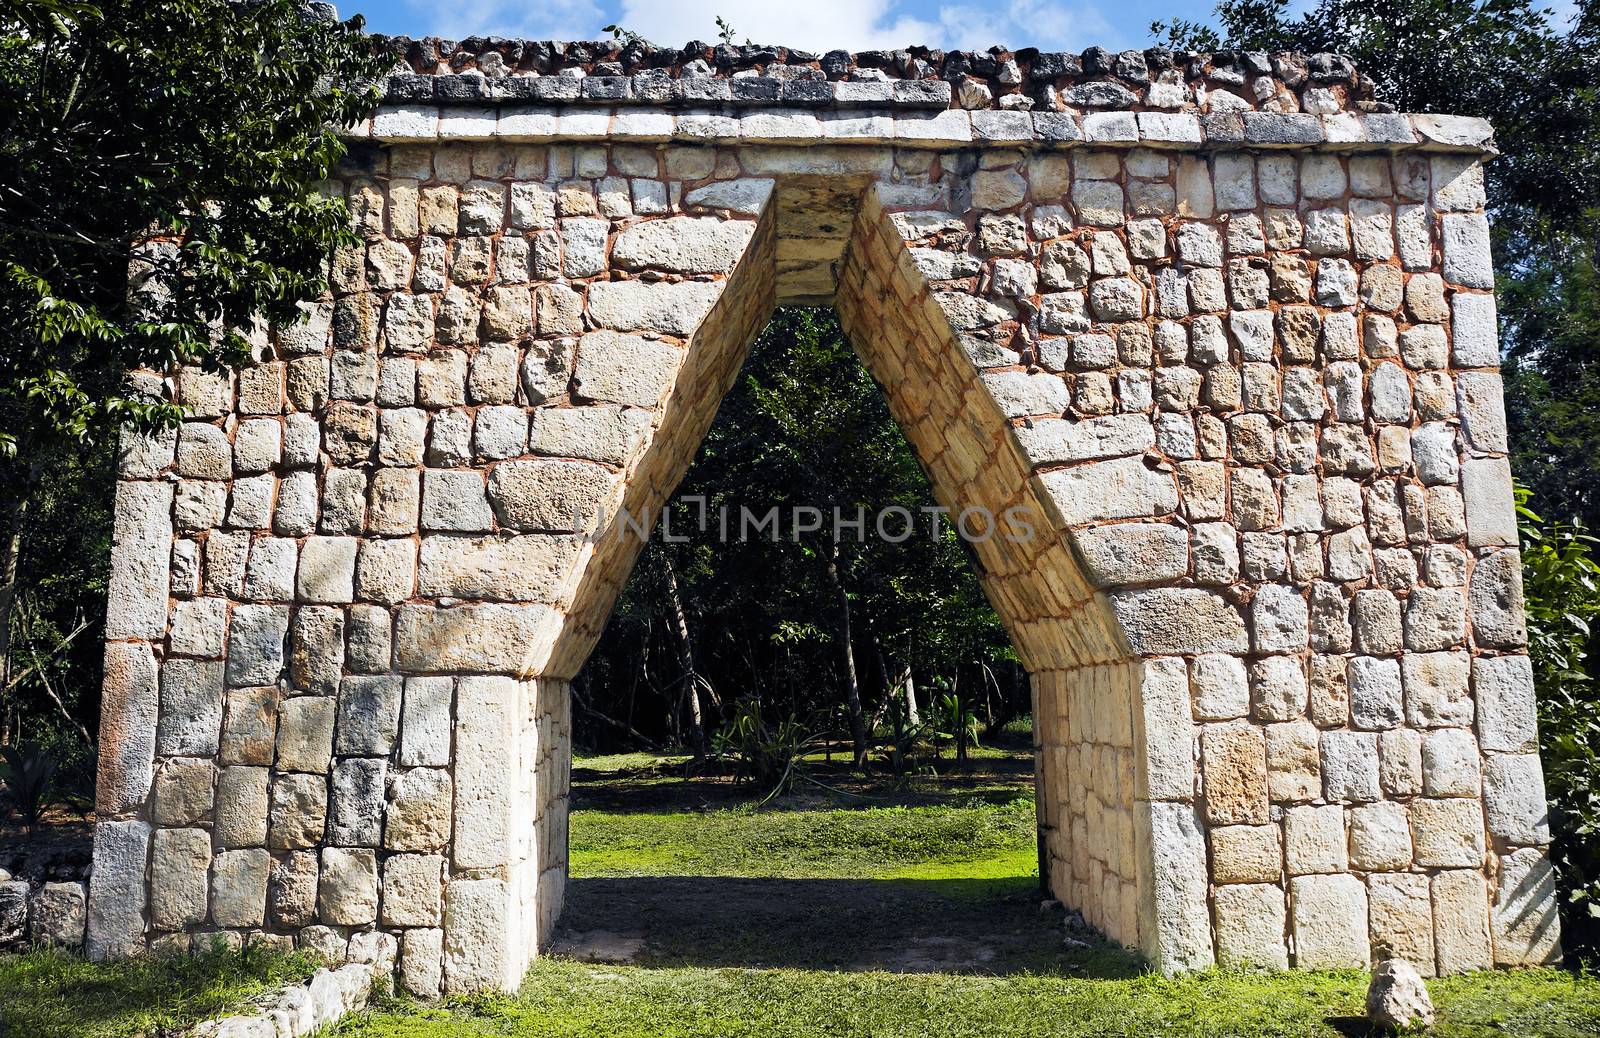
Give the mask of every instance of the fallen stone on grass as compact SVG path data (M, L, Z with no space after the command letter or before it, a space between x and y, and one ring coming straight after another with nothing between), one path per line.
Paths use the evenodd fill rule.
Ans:
M1383 960L1374 970L1367 994L1366 1006L1368 1019L1375 1027L1388 1032L1414 1030L1431 1026L1434 1021L1434 1008L1426 987L1418 971L1407 961L1396 959Z

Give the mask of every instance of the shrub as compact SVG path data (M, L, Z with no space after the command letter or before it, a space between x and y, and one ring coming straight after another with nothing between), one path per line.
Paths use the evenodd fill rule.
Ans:
M1548 521L1527 508L1528 490L1517 489L1529 642L1538 699L1540 736L1553 834L1552 857L1560 881L1567 950L1578 955L1600 946L1600 694L1593 662L1596 617L1600 617L1600 565L1592 554L1598 541L1580 525Z

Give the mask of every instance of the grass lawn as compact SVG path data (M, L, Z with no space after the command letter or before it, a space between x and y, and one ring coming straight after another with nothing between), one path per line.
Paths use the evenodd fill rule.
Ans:
M186 958L147 958L111 964L91 963L78 956L59 951L37 951L24 955L0 955L0 1036L7 1038L127 1038L175 1032L195 1023L245 1005L254 996L279 985L310 976L318 965L307 956L281 957L257 948L238 952L218 951Z
M1136 957L1085 934L1066 934L1059 909L1042 910L1036 871L1031 769L1022 745L976 757L965 770L891 785L853 778L822 762L807 793L756 808L759 794L717 778L684 776L683 759L633 754L577 761L571 827L572 874L555 953L538 960L517 996L487 995L428 1005L385 999L337 1027L337 1038L1026 1038L1249 1036L1356 1038L1370 1034L1360 1017L1367 978L1362 972L1258 974L1216 972L1168 980L1147 975ZM252 953L104 966L43 952L0 959L0 1035L4 1038L113 1038L161 1034L243 1002L263 988L309 971L311 963ZM1431 982L1440 1038L1600 1037L1600 978L1548 970L1488 973Z
M715 780L681 778L681 757L662 762L639 754L577 761L571 832L571 881L556 954L538 961L517 996L478 996L428 1008L396 999L342 1026L340 1038L448 1038L452 1036L579 1038L964 1038L968 1036L1306 1036L1352 1038L1369 1033L1360 1018L1367 979L1365 973L1207 974L1167 981L1145 974L1134 956L1087 939L1064 942L1059 912L1041 913L1035 858L1031 769L1022 750L984 754L964 773L887 788L823 774L849 795L812 794L753 809L751 793ZM1600 981L1556 970L1485 974L1432 982L1440 1036L1600 1036Z

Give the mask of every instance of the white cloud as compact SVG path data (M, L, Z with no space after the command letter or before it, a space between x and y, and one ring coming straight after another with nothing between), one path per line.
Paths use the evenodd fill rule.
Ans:
M989 3L918 3L918 13L905 12L906 3L887 0L747 0L742 6L724 0L448 0L404 0L416 19L416 30L457 39L476 34L543 39L593 39L603 37L602 27L613 20L661 45L675 47L694 39L716 42L718 14L730 22L738 40L811 49L888 49L920 44L948 49L984 49L996 44L1074 50L1093 44L1117 47L1121 36L1092 3L1052 3L1045 0L993 0Z

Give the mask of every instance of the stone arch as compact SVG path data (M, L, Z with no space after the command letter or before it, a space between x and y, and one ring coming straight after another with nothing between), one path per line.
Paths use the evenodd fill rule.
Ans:
M481 76L398 76L339 179L364 244L333 257L330 295L260 342L261 361L237 374L141 373L192 409L181 430L125 440L118 486L89 946L98 957L180 946L220 933L397 962L402 984L421 994L515 985L561 911L570 723L567 691L638 551L619 516L653 513L681 476L752 340L776 302L832 303L948 506L1036 507L1037 537L977 544L982 582L1034 679L1041 819L1052 891L1165 972L1222 964L1364 966L1379 947L1440 972L1549 959L1557 950L1498 381L1481 175L1489 135L1476 121L1370 112L1351 92L1250 70L1259 98L1304 94L1305 111L1265 111L1176 67L1127 87L1038 54L1049 108L983 110L970 66L950 66L974 112L942 81L756 76L531 76L501 98ZM1054 107L1066 89L1088 107L1126 106L1082 116Z

